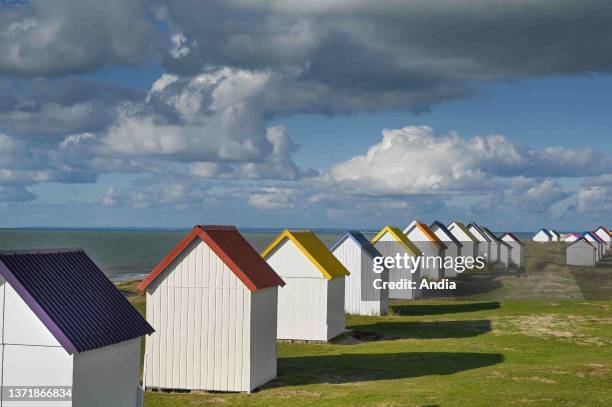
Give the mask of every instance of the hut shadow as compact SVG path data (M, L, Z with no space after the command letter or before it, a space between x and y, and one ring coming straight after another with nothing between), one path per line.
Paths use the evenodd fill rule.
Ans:
M460 302L452 304L419 304L397 305L393 305L390 307L395 315L418 316L437 315L457 313L473 312L498 309L502 307L499 302L495 301L489 302L467 303Z
M403 352L399 353L323 355L278 358L278 378L265 387L276 387L288 385L323 384L336 384L383 380L412 378L435 375L448 375L464 371L495 365L503 362L503 355L490 353L444 352Z
M406 322L380 322L371 324L351 326L350 328L355 332L354 338L358 340L361 336L368 340L367 334L374 335L378 335L381 337L369 337L374 340L417 339L467 338L482 335L492 331L491 320L462 320L460 321Z
M588 301L607 301L612 299L612 274L610 271L610 267L604 267L603 271L599 267L578 267L572 266L571 274L584 299Z

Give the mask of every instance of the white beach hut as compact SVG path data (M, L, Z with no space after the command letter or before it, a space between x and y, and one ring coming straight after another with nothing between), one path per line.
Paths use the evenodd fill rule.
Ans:
M511 248L510 253L510 265L513 265L517 267L524 267L524 245L520 239L510 232L506 232L501 236L501 240L508 244Z
M604 253L611 249L612 243L612 237L609 232L608 229L603 226L599 226L597 229L595 229L594 233L603 240L604 244Z
M558 242L556 241L561 241L561 234L555 230L554 229L550 229L549 231L552 236L551 241Z
M414 245L418 247L423 254L424 258L421 268L421 277L434 280L439 280L445 277L444 261L445 253L447 247L426 224L422 223L416 219L405 228L403 232Z
M146 317L157 331L146 340L144 381L146 388L158 389L250 392L276 377L277 368L276 345L277 290L285 283L268 265L233 226L206 225L194 227L167 255L138 287L146 292Z
M381 284L389 281L388 270L384 269L379 273L374 271L374 259L383 257L361 232L355 231L348 231L333 244L330 250L350 273L345 279L345 298L344 307L346 313L357 315L376 316L386 315L388 311L388 289Z
M462 222L454 221L447 226L447 227L450 232L461 242L463 246L461 252L461 256L470 256L474 258L478 256L479 248L479 241L467 228Z
M601 240L595 233L590 231L585 231L587 232L582 233L581 237L584 238L592 244L596 249L596 260L599 261L603 255L603 245Z
M539 243L549 242L553 241L553 236L550 232L550 231L544 228L542 228L533 236L532 240L535 242L541 242Z
M345 316L344 312L345 292L345 277L350 274L312 231L293 231L285 230L263 251L262 256L268 263L285 281L288 285L279 291L278 310L278 325L277 338L285 340L328 341L345 331Z
M438 221L434 221L430 226L430 228L441 241L445 244L447 248L445 252L445 256L455 258L462 256L463 243L457 239L449 229L442 223ZM457 273L454 268L445 268L445 277L456 277ZM472 253L467 254L472 256Z
M574 242L580 238L580 234L574 233L570 233L562 236L562 241L568 243Z
M467 227L470 232L477 238L479 242L478 251L478 255L483 257L489 262L495 261L491 258L497 258L497 252L498 246L492 244L492 239L474 222L470 222Z
M566 262L568 265L585 266L595 266L597 259L596 247L593 244L583 237L580 238L566 247Z
M508 260L508 256L505 256L502 260L502 246L507 245L501 241L494 233L487 228L483 226L479 226L480 230L490 239L490 247L491 253L490 251L489 261L493 263L495 262L499 262L503 264L507 265ZM506 249L506 254L508 252Z
M0 376L2 380L2 406L24 406L51 405L59 407L79 406L96 407L142 407L142 390L139 385L140 377L140 337L152 333L153 329L125 298L113 284L83 251L72 249L54 251L4 252L0 253L0 302L2 306L0 313ZM52 399L9 400L5 390L11 387L22 389L34 388L58 390Z
M397 226L386 226L370 241L374 246L382 255L388 257L405 256L414 258L423 256L423 254ZM421 283L421 271L420 267L410 269L398 267L391 267L389 270L389 283L397 285L396 288L389 288L389 299L415 299L421 297L421 291L419 287ZM411 284L415 287L403 286L402 283Z

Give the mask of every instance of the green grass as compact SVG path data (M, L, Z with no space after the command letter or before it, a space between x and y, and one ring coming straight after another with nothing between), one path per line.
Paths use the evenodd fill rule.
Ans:
M461 288L458 297L394 303L389 317L347 316L347 324L355 333L343 336L329 344L278 344L278 378L254 394L198 393L183 394L146 392L146 406L320 406L368 405L377 406L481 406L503 405L612 406L612 304L610 300L612 267L604 266L593 269L568 268L560 258L564 247L559 245L529 246L526 269L520 272L510 272L494 268L482 274L461 276L470 289ZM144 296L130 295L130 300L143 312ZM484 279L489 286L476 290L478 279ZM128 293L134 288L132 283L120 286Z

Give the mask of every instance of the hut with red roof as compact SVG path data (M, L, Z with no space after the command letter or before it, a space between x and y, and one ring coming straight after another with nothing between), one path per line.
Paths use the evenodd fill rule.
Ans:
M234 226L196 226L171 250L138 287L146 292L146 315L149 322L157 331L146 340L144 387L152 389L197 390L250 392L276 377L277 369L276 340L278 287L284 285L283 281L237 230Z

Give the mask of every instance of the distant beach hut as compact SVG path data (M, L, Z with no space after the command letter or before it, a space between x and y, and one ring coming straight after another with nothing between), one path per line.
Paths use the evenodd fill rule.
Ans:
M470 256L474 258L478 256L479 248L479 241L467 228L462 222L454 221L447 226L448 230L461 242L463 246L461 252L461 256Z
M507 245L497 237L494 233L484 226L480 226L480 230L490 239L490 247L491 252L489 258L489 262L500 262L503 264L507 265L508 257L506 256L502 261L502 254L501 256L502 246Z
M355 231L348 231L333 244L330 250L350 273L345 279L345 294L344 309L346 313L357 315L376 316L386 315L388 311L388 288L378 289L374 286L375 280L381 280L376 284L389 281L388 269L378 273L374 273L374 258L383 257L361 232Z
M551 241L561 241L561 234L555 230L553 229L549 230L549 231L552 236Z
M579 239L567 246L566 251L566 262L568 265L585 266L595 266L597 259L597 249L593 244L583 237L579 238Z
M586 231L580 236L584 238L592 244L596 249L596 261L599 261L603 255L603 246L602 241L594 232L590 231Z
M510 264L519 267L523 267L524 263L524 245L520 239L510 232L506 232L501 236L501 240L511 246L510 257Z
M478 251L478 255L485 257L486 261L493 262L492 257L497 258L497 245L492 244L492 239L474 222L470 222L467 227L470 232L477 238L479 242Z
M142 282L138 288L146 291L146 317L157 331L146 340L144 382L147 388L160 389L250 392L277 376L276 342L277 290L285 283L258 254L234 226L198 225L193 228L163 259Z
M463 243L453 235L453 233L442 223L438 221L434 221L430 226L430 228L441 241L445 244L447 248L444 254L449 257L456 258L462 255ZM445 268L445 277L456 277L457 274L454 268Z
M603 226L600 226L593 232L602 239L605 245L604 252L604 253L611 249L612 243L612 237L609 232L608 229Z
M444 262L445 252L447 247L426 224L422 223L416 219L405 228L403 232L410 240L416 246L420 249L424 256L421 272L421 277L435 280L439 280L445 277Z
M533 236L532 240L535 242L540 242L540 243L553 241L553 236L550 231L544 228L542 228Z
M576 233L570 233L562 236L562 241L568 243L574 242L580 238L580 234Z
M81 249L50 250L6 252L0 253L0 302L2 306L0 329L1 335L0 364L3 392L2 406L34 405L75 406L125 406L134 407L142 405L142 390L140 386L140 337L152 333L153 329L87 255ZM55 388L59 391L57 400L38 403L31 401L8 401L4 393L8 387L21 388Z
M406 255L410 257L420 257L424 255L418 248L398 227L392 226L386 226L370 241L383 256L393 257ZM403 280L412 281L415 286L414 288L401 288L389 289L389 299L415 299L421 297L421 291L419 287L421 280L421 268L417 267L414 271L403 268L393 267L389 269L389 283L399 283Z
M262 256L275 271L288 283L279 293L278 308L278 325L277 338L285 340L328 341L345 331L345 316L344 312L345 292L345 278L349 273L339 260L335 258L319 238L312 231L293 231L285 230L263 251Z

